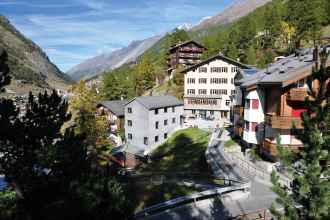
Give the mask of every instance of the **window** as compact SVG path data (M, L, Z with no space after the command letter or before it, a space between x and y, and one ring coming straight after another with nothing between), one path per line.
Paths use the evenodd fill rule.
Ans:
M246 99L245 102L245 107L246 109L250 109L250 99Z
M211 67L211 72L215 72L219 73L228 72L228 67Z
M193 89L187 89L187 94L193 94L194 95L195 94L195 90Z
M130 108L127 109L128 113L132 113L132 108L128 107Z
M129 127L132 127L132 120L128 120L127 123Z
M130 133L128 133L128 139L131 140L132 140L132 134Z
M175 107L172 107L172 112L175 113Z
M205 89L199 89L198 92L199 95L206 95L207 94L207 90Z
M258 109L259 107L259 101L257 99L253 99L252 102L252 109Z
M155 142L158 142L159 141L159 137L157 136L155 136Z
M168 123L168 120L164 120L164 125L165 127Z
M199 67L199 73L206 72L207 72L207 67Z
M234 78L231 78L231 84L234 84Z
M211 84L227 84L228 83L228 79L226 78L211 78L210 81Z
M211 95L227 95L227 90L223 89L211 89L210 92Z
M168 107L164 108L164 113L167 113L167 108Z
M257 123L256 122L252 122L251 125L251 130L254 132L258 131L257 130Z
M175 124L176 122L176 118L172 118L172 123Z
M148 145L148 137L144 137L144 144L147 145Z
M239 67L231 67L231 72L237 72L238 68Z
M159 129L159 122L157 120L155 123L155 129Z
M159 109L155 109L154 112L156 116L159 112Z
M195 84L195 78L187 78L187 83L190 84Z
M231 95L236 95L236 90L231 90Z
M230 105L230 100L226 100L226 104L225 102L226 106L228 106Z
M303 88L305 85L305 79L302 79L298 81L297 84L297 88Z
M212 110L210 110L210 115L214 116L212 115L214 115L214 111Z
M196 114L196 110L192 110L192 114Z
M167 133L164 133L164 139L167 139L168 135Z
M207 78L199 78L199 83L202 84L206 84L207 82Z
M215 99L188 99L187 101L189 105L217 105L217 100Z
M247 130L249 130L249 122L247 121L245 121L245 130L249 131Z

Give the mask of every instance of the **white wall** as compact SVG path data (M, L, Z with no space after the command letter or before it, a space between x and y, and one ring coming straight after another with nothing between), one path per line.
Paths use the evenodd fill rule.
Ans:
M134 101L125 106L125 136L128 143L134 146L145 149L145 154L147 154L165 141L164 134L167 133L169 137L176 130L180 127L180 118L183 114L183 106L176 106L174 114L172 111L172 107L167 107L167 113L164 112L164 108L160 108L157 115L155 115L155 110L148 110L141 104L137 101ZM159 123L159 129L155 129L155 123L157 120ZM128 134L131 133L133 137L132 141L128 139ZM146 146L144 143L144 139L146 136L148 139L148 143ZM166 127L164 124L164 120L168 119L168 124ZM132 120L132 126L128 126L128 120ZM132 108L132 113L128 113L128 107ZM155 136L158 136L158 143L155 142ZM172 123L172 118L176 118L175 123Z
M243 140L247 142L247 143L256 144L260 144L263 138L262 138L264 131L264 117L265 119L264 112L264 92L261 90L253 90L249 92L248 92L244 98L245 100L248 99L255 99L259 101L259 105L258 109L252 109L252 102L250 102L250 108L245 108L245 105L244 108L244 121L250 122L249 123L250 129L248 130L244 129L243 136ZM258 128L257 132L252 131L251 128L251 122L255 122L258 124ZM244 126L245 128L245 124L244 122Z
M200 72L197 68L195 71L190 71L185 74L184 81L185 79L184 88L184 94L188 96L187 91L189 89L194 89L197 96L198 96L198 89L206 89L207 91L206 95L212 97L210 90L213 89L223 89L227 90L227 95L221 95L222 99L218 106L214 109L214 107L210 108L206 106L202 106L204 109L229 111L231 106L225 106L226 100L230 100L231 91L235 89L235 85L231 83L231 79L234 79L236 72L232 72L231 69L235 66L224 61L219 59L218 59L202 66L207 68L207 72L198 73ZM227 84L211 84L211 78L227 78ZM213 72L212 74L211 69L213 67L228 67L228 72L219 73ZM188 84L187 82L188 78L195 78L195 84ZM207 78L207 83L203 84L199 83L199 78ZM185 108L186 110L186 103ZM218 96L220 95L215 95Z

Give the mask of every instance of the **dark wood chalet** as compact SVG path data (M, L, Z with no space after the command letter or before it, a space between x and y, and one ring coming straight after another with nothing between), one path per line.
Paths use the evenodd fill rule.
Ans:
M202 53L206 50L207 50L205 47L198 43L194 41L190 40L183 43L180 43L171 47L168 51L167 64L168 62L168 74L171 75L172 71L176 69L180 64L184 66L184 67L188 67L196 64L200 62L201 60Z

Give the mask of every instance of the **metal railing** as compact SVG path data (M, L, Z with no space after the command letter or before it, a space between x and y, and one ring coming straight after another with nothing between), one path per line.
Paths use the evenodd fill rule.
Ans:
M171 200L148 207L136 213L135 214L135 218L140 218L155 214L166 210L174 208L191 203L211 198L230 192L240 190L247 191L251 188L250 181L249 183L245 183L237 185L229 186L221 188L217 188L193 194L193 195L179 197ZM236 182L238 181L232 180L226 180L224 181L232 182L232 181Z

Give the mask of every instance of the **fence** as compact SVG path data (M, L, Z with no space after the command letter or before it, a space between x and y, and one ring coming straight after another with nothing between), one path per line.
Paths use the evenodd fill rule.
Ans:
M140 218L155 214L169 209L178 207L187 204L207 199L215 197L222 194L238 190L242 190L244 191L249 190L251 186L249 181L249 183L245 183L237 185L220 188L213 189L204 191L202 192L187 196L180 197L175 199L169 200L163 203L157 204L146 208L141 211L140 211L135 214L135 218ZM231 182L231 179L226 181Z
M241 170L246 172L248 174L253 176L257 176L264 180L269 181L270 181L271 175L270 177L270 173L257 166L251 162L243 158L232 153L225 153L227 158L232 162L239 166ZM277 173L278 177L279 175L279 180L281 184L287 186L289 189L291 184L291 179L288 177L287 177L280 173Z

